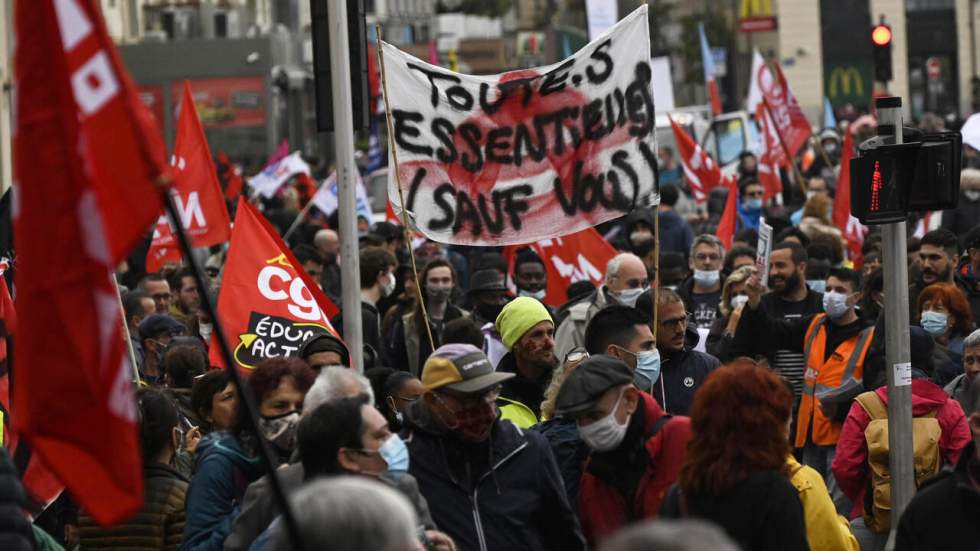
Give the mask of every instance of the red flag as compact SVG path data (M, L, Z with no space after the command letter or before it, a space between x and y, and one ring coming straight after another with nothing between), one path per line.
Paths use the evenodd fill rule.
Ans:
M757 159L759 180L765 189L765 197L766 201L782 192L782 181L779 171L779 165L787 165L789 161L780 145L771 119L761 103L757 108L756 116L760 126L760 139Z
M389 199L386 204L386 221L401 226L402 222L395 213Z
M230 234L230 222L224 197L204 132L196 111L189 83L185 80L172 160L175 184L171 190L182 225L186 230L193 246L206 247L227 241ZM180 254L174 234L169 225L169 220L165 213L160 213L147 258L148 271L151 263L162 265L161 259L180 259Z
M308 275L275 230L248 201L239 201L218 302L218 313L238 366L247 374L262 359L275 356L296 356L301 344L314 333L325 332L337 334L328 320L339 311ZM219 347L212 337L210 352L212 365L225 366Z
M180 265L183 258L182 253L174 235L166 214L161 214L157 221L152 238L152 241L147 253L146 260L146 269L147 273L158 272L168 264ZM167 245L158 245L159 242L167 242Z
M15 8L15 32L18 40L14 63L17 92L14 168L19 204L14 231L18 262L16 278L18 325L14 366L17 381L13 392L14 427L46 465L66 484L73 497L100 523L112 525L143 507L142 476L132 381L112 271L142 237L162 207L156 184L166 172L165 150L150 112L144 107L106 31L95 0L17 0Z
M861 254L864 238L868 231L851 212L850 162L854 155L853 135L849 129L845 133L841 157L840 172L838 177L833 212L833 221L836 227L841 228L847 245L850 259L856 263L860 263Z
M233 201L241 195L244 184L240 168L232 162L224 151L219 151L218 158L219 163L222 167L222 172L225 183L225 198L229 201Z
M738 189L736 179L730 178L726 184L729 190L727 201L716 231L716 235L722 242L726 249L730 249L734 236L736 232L738 216L737 210L738 198Z
M773 62L772 71L761 70L757 76L762 94L763 104L768 111L774 123L773 128L779 135L790 156L795 156L802 146L807 143L812 131L810 124L791 91L779 64Z
M598 232L594 227L589 227L584 230L558 238L543 240L525 245L514 245L505 247L504 254L508 260L509 270L513 274L517 251L526 247L530 248L544 260L547 273L547 283L546 296L543 302L551 306L557 307L567 301L566 292L567 287L576 281L587 280L591 281L598 287L602 285L606 264L619 253Z
M669 117L680 159L688 182L697 204L704 204L711 189L720 183L722 179L722 174L720 168L711 158L673 119Z

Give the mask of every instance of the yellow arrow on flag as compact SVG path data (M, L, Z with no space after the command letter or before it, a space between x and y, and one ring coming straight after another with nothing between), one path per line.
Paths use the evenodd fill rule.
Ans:
M258 336L257 334L241 334L239 337L242 345L247 349L251 348L251 347L255 340L257 340Z

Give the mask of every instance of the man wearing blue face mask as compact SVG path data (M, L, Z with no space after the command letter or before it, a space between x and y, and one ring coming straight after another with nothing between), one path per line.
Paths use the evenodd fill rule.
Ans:
M803 462L823 475L840 515L848 515L852 506L837 484L830 469L842 427L853 398L863 391L864 366L874 337L874 327L855 313L855 306L861 299L859 273L845 268L830 269L823 298L824 313L789 321L774 318L759 306L763 290L756 275L750 279L747 288L749 299L735 336L736 348L741 350L752 349L752 343L761 342L803 353L806 363L803 379L803 387L796 422L795 447L803 451Z
M756 177L744 177L738 184L739 196L738 209L738 230L752 229L758 231L759 227L759 218L763 215L763 211L765 192L765 188Z
M624 362L606 355L590 356L579 364L563 383L557 395L555 415L576 421L579 435L591 450L582 475L579 496L579 515L586 538L592 547L627 524L656 517L666 490L677 480L690 436L690 426L688 418L668 416L650 395L634 387L634 372Z
M650 314L645 315L634 308L616 305L608 307L595 315L586 330L585 343L586 351L592 356L604 354L620 360L633 370L634 385L648 394L660 378L661 359L649 324Z

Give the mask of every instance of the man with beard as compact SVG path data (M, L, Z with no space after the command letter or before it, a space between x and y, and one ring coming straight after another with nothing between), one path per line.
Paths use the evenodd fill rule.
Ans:
M963 291L969 302L974 319L980 319L980 291L962 275L958 273L956 268L959 264L959 246L957 238L953 233L945 229L937 229L927 233L922 237L918 254L920 262L920 274L916 281L910 285L909 296L910 319L919 319L919 313L917 309L918 297L925 288L934 283L953 283Z
M553 371L558 362L555 356L554 324L549 313L542 303L530 297L518 297L505 306L496 320L496 327L504 345L509 351L500 361L496 370L501 373L512 373L516 375L503 383L498 401L503 417L522 428L527 428L537 423L540 416L540 408Z
M812 317L822 311L823 294L810 290L805 280L808 258L806 250L799 243L784 241L773 246L770 258L768 287L772 291L762 297L760 307L767 316L774 319L789 321ZM802 353L784 347L780 348L772 346L770 341L763 342L751 341L754 349L737 351L735 355L748 355L763 354L767 356L771 367L792 384L795 399L797 406L802 389L805 359Z
M535 431L521 430L499 416L495 404L501 384L514 379L515 374L496 372L480 349L464 344L449 344L439 348L428 357L421 371L421 381L426 390L422 397L410 403L405 412L405 441L410 454L409 471L418 481L420 491L427 500L434 522L453 539L459 549L485 549L517 551L547 550L584 551L586 547L577 517L569 503L555 459L544 436ZM518 301L535 301L522 296Z

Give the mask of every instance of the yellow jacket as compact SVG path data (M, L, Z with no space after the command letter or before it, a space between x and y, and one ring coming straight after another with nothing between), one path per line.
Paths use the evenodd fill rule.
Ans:
M803 507L808 541L811 551L860 551L859 544L851 532L848 521L837 513L822 476L811 467L803 466L790 454L787 461L791 475L791 482L797 490Z

